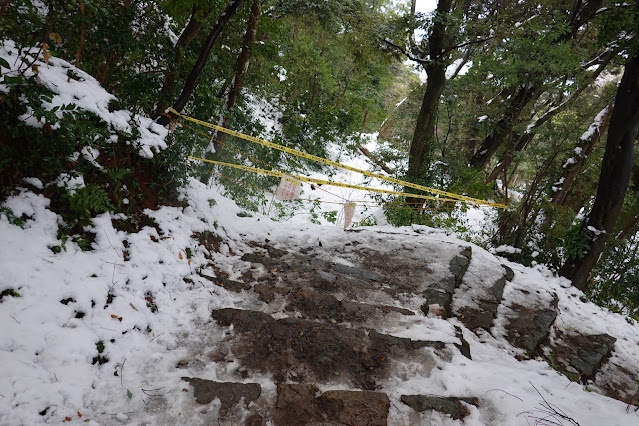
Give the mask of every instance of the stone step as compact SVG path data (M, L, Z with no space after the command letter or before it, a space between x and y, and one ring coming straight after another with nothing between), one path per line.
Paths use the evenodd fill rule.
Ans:
M272 375L274 381L278 383L308 381L323 383L345 383L358 389L373 390L394 371L395 366L403 361L418 363L425 378L441 359L450 359L453 348L441 342L421 341L391 336L373 331L367 333L363 330L350 328L335 324L317 322L294 318L275 319L264 312L230 309L213 310L212 317L220 327L232 326L232 331L223 342L219 342L219 351L231 351L222 357L237 358L242 368L249 372L255 372Z
M527 306L512 302L505 307L502 303L502 308L498 312L502 316L503 330L506 339L512 346L525 350L524 357L529 358L534 356L538 353L539 345L548 338L552 326L557 316L559 299L556 294L549 295L541 293L532 293L525 290L517 290L520 291L526 291L529 298Z
M409 317L417 318L415 312L401 307L385 305L376 305L346 300L339 300L334 294L307 289L292 290L285 287L273 286L266 284L255 284L254 289L260 299L270 305L263 309L266 313L275 314L281 311L288 315L313 320L318 320L333 323L348 324L349 326L384 331L391 321L395 326L404 322Z
M416 242L409 245L396 243L385 245L384 250L365 248L348 250L348 257L341 253L340 257L326 249L314 248L305 254L289 252L266 245L257 248L255 252L245 254L241 259L256 265L244 280L248 282L256 281L263 285L290 288L293 292L303 289L310 289L335 295L340 300L348 300L380 306L401 306L414 311L430 304L439 304L449 311L452 294L460 282L468 266L471 253L470 247L452 245L446 250L435 250L443 244L428 244ZM255 289L263 293L262 298L268 301L274 297L273 288L260 287ZM416 259L417 254L428 256L424 258ZM428 262L429 255L432 260Z
M386 426L390 405L390 401L387 395L381 392L362 391L331 390L320 394L319 388L313 384L278 384L277 389L277 402L271 416L274 426L292 426L312 424L331 424L355 426Z
M429 395L401 395L401 401L415 410L419 412L434 410L450 415L453 419L458 420L466 417L471 413L465 404L478 406L478 398L474 397L444 397Z
M508 266L500 264L490 259L482 259L473 260L461 284L455 293L452 308L453 315L459 319L468 329L475 330L479 328L489 331L497 314L498 307L501 302L505 284L513 279L514 273Z

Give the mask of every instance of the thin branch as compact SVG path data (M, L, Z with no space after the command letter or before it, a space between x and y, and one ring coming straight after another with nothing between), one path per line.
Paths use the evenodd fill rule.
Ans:
M380 38L381 41L387 44L393 48L398 50L408 58L423 65L425 65L431 62L430 60L419 58L413 55L404 48L385 38Z
M442 56L452 51L469 45L482 43L490 40L494 38L496 36L491 36L483 39L473 40L456 45L450 47L444 50L441 54Z

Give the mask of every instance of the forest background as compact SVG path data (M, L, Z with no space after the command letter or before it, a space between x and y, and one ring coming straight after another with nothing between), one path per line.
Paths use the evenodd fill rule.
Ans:
M335 146L361 152L366 134L377 134L377 150L362 150L385 173L417 184L509 204L508 210L494 210L481 234L466 232L464 216L474 206L391 196L378 197L389 223L400 225L419 223L447 227L487 248L510 247L508 257L526 265L540 263L567 277L597 303L639 319L639 168L634 152L639 122L639 3L606 1L439 1L433 13L418 13L414 1L361 0L145 1L9 1L0 1L1 46L17 50L18 73L6 60L0 61L3 87L0 99L0 203L30 176L45 183L45 194L64 221L58 235L61 251L69 239L90 250L92 218L106 211L123 213L134 227L144 223L143 209L179 203L179 189L192 175L204 180L219 179L227 194L247 210L265 211L271 199L263 191L277 186L276 178L226 170L224 179L212 174L206 164L185 162L188 155L303 174L324 166L218 134L196 133L164 114L168 107L207 121L323 157L330 157ZM170 129L165 149L141 156L139 125L124 129L72 104L50 107L51 90L40 82L35 58L62 58L90 74L115 97L108 106L109 111L130 111L133 116L147 116ZM83 177L82 189L50 184L61 178ZM298 203L277 206L280 218L293 214ZM25 220L3 206L0 212L16 225ZM101 152L100 158L73 154L86 148ZM83 78L69 71L69 81Z

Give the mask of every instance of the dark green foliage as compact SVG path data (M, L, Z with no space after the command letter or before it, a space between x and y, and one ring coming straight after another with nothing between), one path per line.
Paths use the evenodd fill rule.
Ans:
M6 289L1 292L0 293L0 303L2 302L3 298L8 296L15 297L21 297L21 296L16 290L9 288L11 289Z
M639 321L639 237L635 235L627 240L612 239L608 244L608 248L604 253L593 273L593 277L586 296L592 301L613 311L627 315Z

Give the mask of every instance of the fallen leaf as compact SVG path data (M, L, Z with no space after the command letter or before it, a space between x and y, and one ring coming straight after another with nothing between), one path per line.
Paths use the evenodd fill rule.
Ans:
M277 272L277 268L274 268L269 271L273 273L276 272Z
M43 43L42 45L43 55L44 60L47 65L49 64L49 60L51 57L52 56L49 51L49 46L47 43Z
M187 388L183 388L182 391L183 392L188 392L188 389Z
M62 43L62 39L60 35L57 33L50 33L49 35L50 39L54 41L56 44L60 44Z
M71 82L71 78L69 76L67 79L68 84L69 83Z
M191 259L188 259L188 262L187 262L190 267L191 264Z
M121 323L123 319L122 317L117 317L117 318Z
M183 258L182 254L183 253L179 252L178 257L181 261Z
M83 415L78 411L77 414L79 418L80 416L80 419Z
M130 305L135 311L139 311L138 310L131 302Z
M39 71L39 69L37 64L33 64L32 66L32 70L36 75Z
M111 314L111 318L115 318L114 319L119 317L116 316L118 315Z
M65 417L65 422L69 422L73 419L71 417Z

